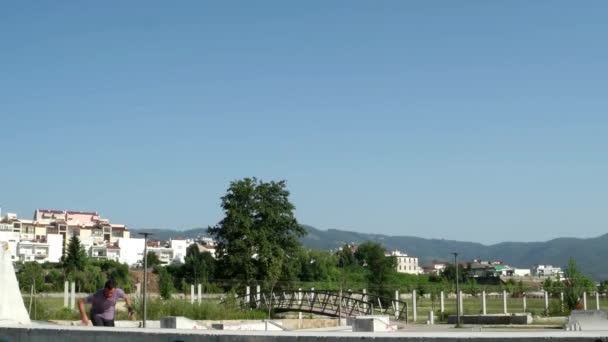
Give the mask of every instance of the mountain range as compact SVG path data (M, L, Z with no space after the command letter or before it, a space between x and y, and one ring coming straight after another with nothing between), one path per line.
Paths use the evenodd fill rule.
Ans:
M301 239L302 245L307 248L322 250L335 250L346 243L353 244L359 244L366 241L380 242L387 250L398 250L409 255L419 257L421 266L434 260L453 261L453 252L458 252L459 261L469 261L474 259L493 260L499 260L511 266L521 268L530 268L539 264L546 264L565 267L570 257L574 258L581 271L599 281L608 279L608 233L594 238L581 239L577 238L559 238L541 242L506 242L490 245L472 242L438 239L428 239L410 236L393 236L378 234L368 234L336 229L320 230L310 226L303 225L308 234ZM153 238L163 240L180 237L185 238L193 238L207 233L205 227L187 230L149 229L145 230L154 233ZM134 230L131 235L135 237L138 230Z

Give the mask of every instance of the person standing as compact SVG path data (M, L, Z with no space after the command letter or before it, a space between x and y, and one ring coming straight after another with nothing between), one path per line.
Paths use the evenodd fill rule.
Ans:
M134 312L129 298L122 289L116 287L113 280L108 280L103 288L85 298L80 298L78 301L78 305L81 316L82 323L87 326L89 321L85 311L85 304L91 304L90 319L93 323L94 326L107 326L111 327L115 326L114 322L115 316L115 307L117 300L123 298L127 305L129 318L134 320Z

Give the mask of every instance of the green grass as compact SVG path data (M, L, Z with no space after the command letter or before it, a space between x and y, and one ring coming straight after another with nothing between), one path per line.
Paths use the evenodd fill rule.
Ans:
M169 300L155 299L150 299L147 304L148 310L147 318L151 320L158 320L164 316L183 316L191 319L204 320L252 319L263 319L267 317L267 312L259 310L242 310L234 303L226 303L222 304L217 301L205 301L200 304L191 304L187 301L176 299ZM30 314L30 319L43 321L48 320L80 320L80 315L77 309L73 310L63 307L63 298L55 298L41 297L35 298L32 302L30 311L30 300L29 296L23 295L24 303ZM141 302L134 300L133 306L138 318L142 318L142 311ZM128 312L121 310L116 310L116 320L128 320Z

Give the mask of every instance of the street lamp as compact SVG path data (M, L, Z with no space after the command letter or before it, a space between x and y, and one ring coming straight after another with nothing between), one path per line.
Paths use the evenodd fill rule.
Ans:
M139 235L143 235L144 237L144 275L143 298L143 316L142 327L146 329L147 309L147 242L148 236L153 235L152 233L144 232L140 232Z
M460 299L459 282L458 265L457 258L458 254L457 252L453 252L454 258L454 262L456 270L456 298L457 302L456 306L457 310L457 322L456 327L460 327L460 310L461 312L460 303Z

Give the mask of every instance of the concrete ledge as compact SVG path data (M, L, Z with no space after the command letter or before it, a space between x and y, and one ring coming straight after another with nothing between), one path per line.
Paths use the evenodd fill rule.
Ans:
M494 325L523 325L532 323L532 318L531 314L516 314L508 315L500 314L498 315L461 315L461 323L464 324ZM448 315L448 324L457 324L457 319L456 315Z
M270 331L258 332L251 332L183 330L110 328L74 327L36 327L32 326L28 328L0 327L0 342L27 342L31 341L68 342L188 342L202 341L221 342L316 342L326 341L333 342L360 341L367 340L375 342L429 342L455 342L459 341L476 342L486 342L490 341L505 342L532 342L553 340L563 342L587 342L608 341L608 331L602 332L583 331L575 332L559 330L555 331L546 331L480 332L462 331L446 332L414 332L410 331L400 332L373 333L335 332L274 332Z

